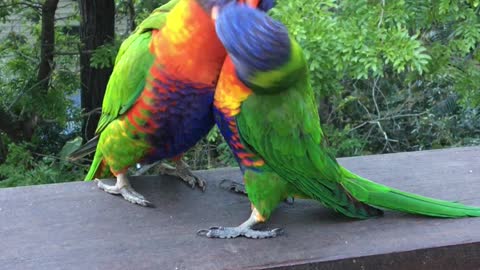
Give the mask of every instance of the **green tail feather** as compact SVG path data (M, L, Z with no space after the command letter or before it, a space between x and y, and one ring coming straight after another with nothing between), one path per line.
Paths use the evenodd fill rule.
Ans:
M305 181L303 182L295 181L294 186L303 193L309 197L338 212L344 215L352 218L365 219L372 217L383 215L383 211L359 200L353 196L340 184L331 182L326 185L327 182L323 181Z
M480 216L480 208L447 201L430 198L394 189L371 181L352 173L344 168L342 168L342 172L345 177L342 180L342 186L354 197L359 201L373 206L407 213L425 215L435 217L455 218L466 217L476 217Z
M97 175L99 171L97 170L101 169L99 170L105 169L100 167L102 166L103 154L102 155L101 151L96 151L95 154L93 161L87 174L84 180L85 181L92 181ZM110 170L107 168L106 172L110 174ZM103 179L103 175L99 177Z
M92 153L95 152L99 140L99 136L96 136L83 145L78 149L73 152L68 156L68 160L70 161L74 161L79 159Z
M383 216L383 211L365 203L358 200L355 197L351 196L349 192L342 186L339 183L338 186L334 191L334 195L338 202L344 202L340 204L343 207L339 207L339 205L335 205L333 208L337 211L347 216L354 218L364 219L377 216Z

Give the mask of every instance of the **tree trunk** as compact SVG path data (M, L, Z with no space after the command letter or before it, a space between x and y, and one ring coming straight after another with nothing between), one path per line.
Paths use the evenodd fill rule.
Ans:
M81 68L81 99L82 107L87 113L102 106L103 98L110 75L113 68L105 68L97 69L90 66L90 61L92 53L99 46L112 42L114 37L114 25L115 5L114 0L79 0L79 4L81 17L80 33L82 44L80 60ZM82 126L83 133L87 139L92 138L94 134L99 118L99 114L91 114L84 122Z
M2 133L0 131L0 164L4 163L6 161L7 151L6 146L3 141L2 137Z
M39 121L39 116L33 115L25 119L16 119L13 115L1 108L0 109L0 131L3 131L12 141L17 142L24 140L26 141L30 141L33 135Z
M328 124L329 122L329 117L331 110L331 105L329 101L328 97L324 97L322 96L319 100L319 108L318 110L320 119L322 124Z
M135 18L136 17L134 4L133 1L134 0L128 0L126 4L127 4L128 16L128 25L130 32L132 32L134 31L136 27Z
M38 71L37 76L37 81L39 84L35 91L33 93L34 99L36 95L45 96L48 90L49 85L52 71L53 71L54 65L53 58L54 60L55 34L55 29L54 31L55 21L55 14L59 0L46 0L42 6L42 21L41 44L41 57Z

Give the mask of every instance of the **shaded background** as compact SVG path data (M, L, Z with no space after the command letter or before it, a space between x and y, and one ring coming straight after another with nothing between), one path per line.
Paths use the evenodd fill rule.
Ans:
M350 156L431 149L480 144L480 22L480 1L457 1L435 0L424 3L416 1L329 1L277 0L277 6L269 13L286 24L303 48L308 60L312 83L317 95L321 120L333 151L339 156ZM0 0L0 127L0 186L11 186L79 180L83 178L89 163L89 158L72 164L65 161L65 154L91 137L96 126L104 92L119 45L141 20L165 1L109 0ZM187 161L195 170L235 165L229 149L215 128L186 155ZM155 174L155 168L148 173Z

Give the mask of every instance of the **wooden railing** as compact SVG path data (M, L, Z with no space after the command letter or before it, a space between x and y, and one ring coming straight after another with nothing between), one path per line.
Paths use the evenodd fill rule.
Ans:
M248 217L250 209L247 197L218 188L218 183L225 178L241 181L240 171L234 168L198 172L208 181L207 191L194 190L174 178L161 176L132 178L133 186L155 204L156 208L145 208L133 205L120 198L98 190L91 181L16 188L0 189L0 269L86 269L163 269L167 270L196 269L214 270L219 269L468 269L480 269L480 218L452 219L434 219L387 211L384 217L358 221L342 217L312 201L296 200L293 205L282 203L265 228L283 227L286 234L275 239L251 240L242 238L230 240L207 239L196 235L197 230L216 225L232 226L238 224ZM473 147L339 159L340 163L356 173L375 181L423 195L480 206L480 147Z

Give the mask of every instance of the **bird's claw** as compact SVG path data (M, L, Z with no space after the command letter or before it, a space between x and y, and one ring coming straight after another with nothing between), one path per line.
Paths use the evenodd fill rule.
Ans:
M190 174L187 174L182 177L181 175L180 178L181 178L190 185L192 189L195 189L196 185L197 186L203 191L207 190L206 189L206 181L201 178L194 175L190 171Z
M206 191L206 181L203 179L193 174L187 165L182 161L174 168L167 164L160 164L159 169L161 174L170 175L175 176L180 178L194 189L197 185L202 191Z
M124 199L132 203L147 207L152 205L151 201L146 200L144 196L135 191L131 186L125 186L120 189L120 192Z
M203 229L198 231L197 235L201 236L205 236L209 238L223 238L221 239L235 238L241 236L248 238L254 239L258 239L273 238L283 234L283 230L279 228L267 231L262 231L254 230L250 228L230 227L212 227L207 230Z
M146 200L144 196L137 192L129 185L124 186L120 188L118 186L114 185L109 185L104 183L100 180L99 179L95 179L96 185L97 183L98 188L110 194L117 195L122 195L123 198L129 202L143 206L153 206L153 204L147 200Z
M219 183L219 187L226 190L236 193L247 195L247 193L244 185L240 183L228 179L224 179Z
M206 181L201 178L196 176L188 170L184 171L179 171L174 175L180 178L185 182L193 189L197 186L203 191L207 190L206 189Z

